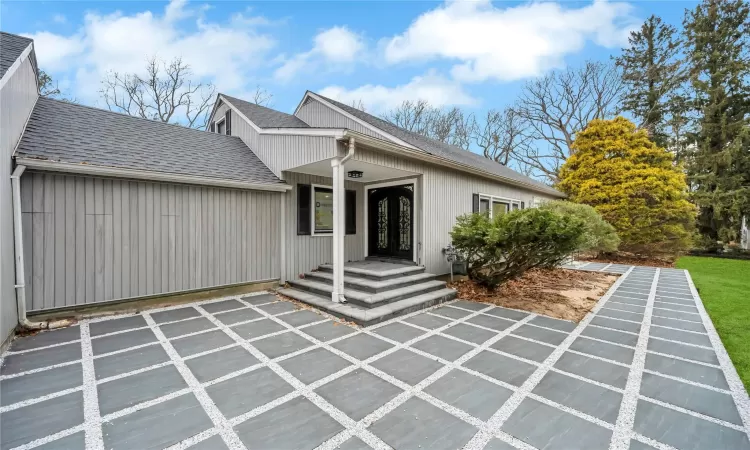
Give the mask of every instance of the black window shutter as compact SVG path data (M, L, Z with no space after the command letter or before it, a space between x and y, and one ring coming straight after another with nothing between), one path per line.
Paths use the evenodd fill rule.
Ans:
M477 214L480 210L480 203L479 194L475 193L474 195L473 193L472 204L472 212Z
M311 186L306 184L297 184L297 235L311 235Z
M520 209L525 209L525 202L521 202L520 205Z
M230 135L231 137L231 110L227 110L225 116L225 125L226 135Z
M345 205L346 223L345 227L347 235L351 235L356 234L356 190L345 190Z
M215 131L215 122L211 122L210 127L210 132L214 133Z

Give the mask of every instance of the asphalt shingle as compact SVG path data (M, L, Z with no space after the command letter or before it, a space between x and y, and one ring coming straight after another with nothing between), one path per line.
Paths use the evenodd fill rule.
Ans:
M223 94L219 94L224 98L257 126L261 128L309 128L309 125L297 117L293 115L288 114Z
M361 120L401 140L406 142L431 155L440 157L478 169L521 183L529 185L536 190L560 197L565 197L562 193L546 185L475 153L432 139L423 136L396 126L386 121L358 109L317 94L315 95Z
M283 184L238 137L217 134L135 117L67 102L39 97L17 149L17 156L69 163L84 164L168 173L260 184Z
M32 42L32 40L28 38L4 32L0 32L0 78L5 75L6 72Z

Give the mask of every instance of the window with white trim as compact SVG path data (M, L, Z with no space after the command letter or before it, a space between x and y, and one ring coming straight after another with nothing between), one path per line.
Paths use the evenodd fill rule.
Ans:
M333 192L331 188L323 187L313 185L313 215L314 233L318 234L333 233Z
M501 215L513 210L524 209L524 203L520 200L501 197L482 194L479 194L480 212L484 213L488 213L490 218L493 218L499 215Z
M215 132L218 134L222 134L222 135L226 134L226 123L224 118L223 118L216 122L215 128Z

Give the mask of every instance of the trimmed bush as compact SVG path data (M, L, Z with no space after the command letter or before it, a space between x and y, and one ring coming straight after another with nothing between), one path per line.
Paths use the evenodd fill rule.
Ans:
M561 200L544 203L540 208L545 210L549 210L564 215L571 215L577 217L583 221L586 229L584 236L584 242L579 250L583 252L607 253L617 251L620 240L618 235L614 227L603 219L603 217L592 207L588 205Z
M572 148L572 153L560 170L558 188L567 193L572 201L589 205L595 208L607 222L614 226L621 240L620 250L640 255L656 256L665 254L674 255L685 251L692 246L692 237L695 226L696 207L688 201L688 187L683 169L675 164L671 153L650 141L645 130L637 130L634 124L621 116L611 120L592 120L583 131L577 133Z
M516 210L491 220L484 214L471 214L458 217L451 234L454 246L466 259L470 278L493 289L506 281L520 276L527 270L534 268L546 268L555 267L583 245L586 228L582 220L572 215L562 215L549 210L535 209Z

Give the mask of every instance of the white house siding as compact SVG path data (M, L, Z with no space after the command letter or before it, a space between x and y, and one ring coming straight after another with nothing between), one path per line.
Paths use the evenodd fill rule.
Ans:
M287 227L286 234L286 279L294 279L304 273L316 268L321 264L332 262L332 238L328 236L297 235L297 184L312 184L332 186L332 178L296 173L286 172L286 182L294 187L287 195L286 208ZM364 212L363 208L364 192L363 184L346 181L345 189L356 190L357 202L356 220L357 224L356 234L345 236L345 257L347 261L356 261L364 258Z
M0 344L6 339L17 323L17 312L15 294L14 246L11 183L9 178L12 172L12 154L21 135L38 96L34 70L28 57L13 74L5 73L9 78L0 92L0 211L4 212L0 216Z
M280 193L229 189L35 172L27 172L22 178L22 202L28 310L37 310L246 282L280 278Z
M260 134L246 121L233 111L231 118L231 134L240 137L245 143L274 174L283 179L283 171L288 169L331 158L336 156L336 140L332 137L285 135L278 135ZM229 107L225 102L218 106L214 115L214 120L224 117Z
M450 232L455 223L457 216L472 212L472 194L479 193L515 199L525 202L526 207L531 206L534 198L553 198L547 195L488 179L415 160L411 160L372 150L359 149L354 158L358 160L423 174L424 195L419 199L424 215L424 236L421 240L422 246L423 263L428 272L439 274L449 273L450 269L441 250L450 243Z
M231 134L238 137L249 147L254 150L258 148L259 138L259 133L248 123L236 114L234 111L231 118ZM214 121L219 120L224 117L229 107L226 103L221 102L215 112L213 117ZM261 160L264 159L259 155L258 155Z
M385 140L392 140L383 134L375 131L357 121L351 119L316 100L311 98L308 103L300 107L296 114L297 118L298 117L309 125L313 127L344 128L362 133L377 138Z

